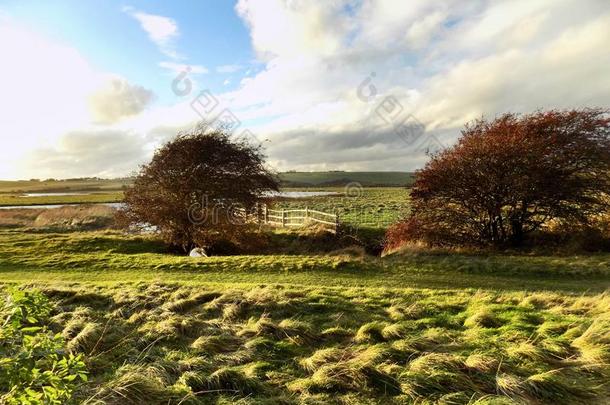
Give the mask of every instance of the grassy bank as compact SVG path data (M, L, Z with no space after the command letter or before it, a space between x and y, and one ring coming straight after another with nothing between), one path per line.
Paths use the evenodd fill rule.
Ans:
M409 255L385 258L353 256L340 251L324 256L314 254L302 255L221 256L200 260L166 253L162 244L146 237L128 236L113 231L56 233L37 230L0 230L0 280L9 281L45 280L50 281L94 281L101 282L124 281L150 281L161 280L191 284L208 283L278 283L323 286L353 286L383 288L433 287L438 288L480 288L530 290L604 291L610 284L610 254L584 256L456 255Z

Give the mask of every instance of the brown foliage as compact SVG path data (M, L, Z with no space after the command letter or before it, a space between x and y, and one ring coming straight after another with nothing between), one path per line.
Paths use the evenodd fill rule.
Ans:
M521 244L528 234L540 229L551 221L556 224L587 225L593 216L608 209L610 205L605 195L610 189L610 121L607 110L597 109L565 111L552 110L525 115L507 114L490 121L482 119L466 125L457 144L432 157L424 169L418 172L411 195L413 208L411 217L388 232L388 244L395 247L404 240L419 240L435 245L448 245Z
M231 244L250 231L249 227L234 216L235 208L252 209L264 192L278 190L277 179L264 167L264 158L260 150L246 143L234 143L222 132L207 133L202 129L197 129L194 133L181 135L158 150L149 164L143 166L132 187L125 192L126 208L119 212L117 220L125 226L155 226L166 242L187 251L194 246L209 246L216 243Z

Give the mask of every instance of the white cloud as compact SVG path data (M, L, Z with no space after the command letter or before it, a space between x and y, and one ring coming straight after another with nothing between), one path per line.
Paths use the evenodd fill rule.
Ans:
M107 122L137 120L153 95L149 91L139 86L131 84L118 76L99 71L92 67L82 55L73 48L50 40L20 25L7 17L0 17L0 52L3 56L0 78L0 109L2 117L0 121L0 178L45 177L41 174L47 170L44 151L57 151L53 156L60 161L59 154L69 150L75 143L75 136L71 137L66 147L57 148L68 133L78 134L84 131L94 132L111 128L93 124L91 119ZM59 177L79 177L81 166L75 165L73 169L63 166L66 170L60 174L57 169L53 174ZM98 138L88 138L91 149L95 151ZM105 155L90 153L90 158L94 160L105 159ZM77 158L78 153L67 154Z
M178 59L183 58L174 50L174 41L179 35L179 29L176 21L168 17L146 13L135 9L132 7L124 7L123 11L138 21L142 29L147 33L150 40L157 45L160 51L171 58Z
M406 113L411 111L445 142L453 142L466 121L483 116L491 117L507 111L524 112L542 108L566 108L610 105L610 37L610 4L601 1L584 3L573 0L519 0L512 2L475 1L466 3L455 0L432 2L421 0L405 2L382 0L315 2L296 1L292 2L241 0L235 8L250 29L253 46L266 66L261 72L242 81L240 88L224 95L241 118L259 123L252 129L262 138L270 138L269 151L271 159L283 168L320 168L332 161L344 168L359 169L382 167L386 169L412 169L424 162L423 154L404 144L396 143L397 134L375 114L375 108L384 96L393 95L402 103ZM356 97L356 88L371 72L375 72L374 84L379 94L367 103Z
M113 124L127 117L136 115L143 111L154 98L153 92L141 86L131 84L124 79L119 77L113 77L103 87L89 96L89 106L95 122L106 124Z
M287 2L280 0L240 0L236 6L237 12L249 26L253 44L262 59L268 59L280 55L287 55L294 56L307 54L316 55L330 55L340 49L344 35L349 29L349 18L340 12L346 1L318 2L300 0Z
M187 72L191 74L205 74L209 73L209 70L203 66L199 65L186 64L164 61L159 63L159 66L172 72L173 73L178 74L183 72Z
M132 172L150 156L143 141L138 135L128 132L117 130L79 130L64 134L56 145L49 147L33 150L22 164L25 173L29 173L41 178L62 178L71 172L81 176L120 177Z
M228 65L222 65L217 67L216 70L219 73L234 73L243 69L243 66L236 64L230 64Z

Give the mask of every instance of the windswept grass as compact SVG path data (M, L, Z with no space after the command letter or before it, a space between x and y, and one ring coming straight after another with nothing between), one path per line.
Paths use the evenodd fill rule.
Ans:
M66 338L68 351L84 355L91 379L81 386L75 399L88 404L271 403L379 403L547 403L551 404L604 403L610 398L608 354L610 346L607 324L610 304L608 293L574 296L558 293L510 293L423 289L390 290L354 288L298 287L260 284L257 288L188 286L174 284L141 282L128 285L102 287L90 284L28 285L40 288L55 306L51 327ZM549 350L560 345L564 350Z

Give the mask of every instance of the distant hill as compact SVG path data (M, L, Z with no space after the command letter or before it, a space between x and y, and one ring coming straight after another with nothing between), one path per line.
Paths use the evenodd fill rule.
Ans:
M414 174L409 172L357 172L330 171L326 172L290 172L280 173L279 176L283 187L318 187L343 186L352 182L357 182L364 186L409 186L413 184L414 178Z

